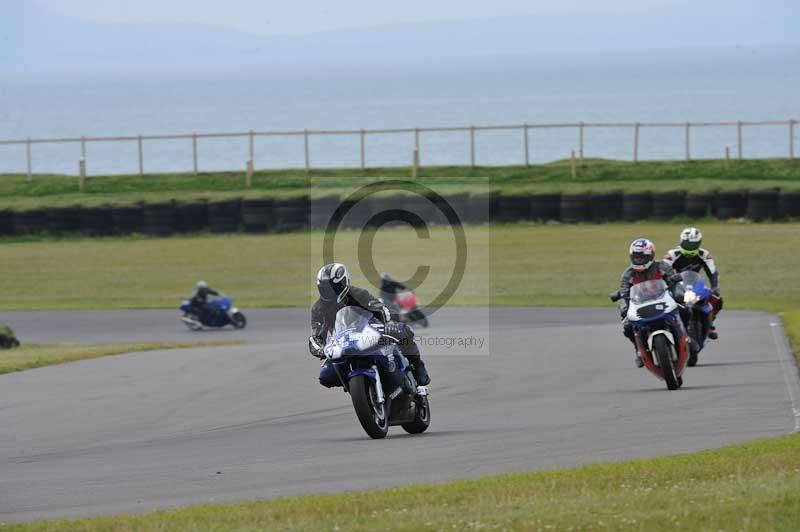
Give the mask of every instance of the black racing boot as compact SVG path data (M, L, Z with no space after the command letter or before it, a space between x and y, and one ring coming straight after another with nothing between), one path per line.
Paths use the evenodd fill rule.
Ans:
M637 352L635 356L635 364L637 368L642 368L644 365L644 363L641 357Z
M713 326L709 329L708 336L710 339L717 340L719 335L718 334L715 327Z

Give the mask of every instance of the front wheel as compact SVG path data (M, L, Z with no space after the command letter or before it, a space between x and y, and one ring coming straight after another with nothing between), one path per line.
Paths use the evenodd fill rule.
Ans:
M237 329L241 329L245 327L247 323L245 316L241 312L237 312L232 315L231 320L233 327Z
M672 358L673 349L672 345L665 336L660 334L653 339L653 350L655 351L664 379L669 390L675 390L679 388L678 378L675 373Z
M411 434L419 434L425 432L428 428L430 424L430 408L427 396L425 396L418 399L416 402L415 416L412 422L401 424L402 428L407 432Z
M358 375L349 380L349 390L355 411L362 427L369 436L374 439L381 439L386 437L389 427L387 402L378 403L377 398L377 390L373 381L368 377L364 375Z
M700 346L700 342L703 336L702 333L702 325L695 320L690 323L689 329L689 333L692 345L687 363L688 366L693 367L697 365Z

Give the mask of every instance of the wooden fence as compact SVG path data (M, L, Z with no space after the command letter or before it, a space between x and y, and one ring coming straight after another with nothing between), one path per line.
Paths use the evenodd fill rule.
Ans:
M480 132L492 131L515 130L520 132L520 164L531 165L531 156L529 132L533 130L554 129L574 129L577 134L577 145L563 154L568 158L571 149L575 151L574 158L583 162L587 130L603 128L623 128L631 130L631 160L637 163L640 159L640 139L642 128L670 128L678 130L683 138L685 160L692 160L692 131L701 128L733 128L736 133L735 158L745 159L745 128L755 126L785 126L787 134L787 158L795 158L795 127L798 121L794 119L784 120L703 122L663 122L607 123L593 122L442 127L345 130L250 131L244 132L122 136L93 136L0 140L0 145L24 145L26 149L26 170L29 180L34 172L32 152L35 145L72 143L79 145L78 173L83 178L86 173L87 144L107 142L136 143L138 159L138 174L145 175L145 144L165 140L185 140L191 143L192 161L192 171L198 174L198 139L227 138L240 138L247 142L248 158L244 165L249 178L254 173L255 137L296 137L302 139L304 148L304 168L307 173L313 168L308 139L313 136L353 136L359 138L359 157L361 171L367 168L366 137L371 136L393 134L407 134L413 136L413 153L408 154L409 161L416 171L420 162L421 138L424 134L448 132L467 132L469 141L469 165L475 167L478 163L476 156L476 146ZM725 151L730 158L730 147L725 146Z

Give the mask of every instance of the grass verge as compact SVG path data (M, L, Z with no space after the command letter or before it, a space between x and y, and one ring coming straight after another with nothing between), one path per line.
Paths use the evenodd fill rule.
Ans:
M31 344L12 349L0 351L0 374L26 370L39 367L75 361L136 352L171 349L209 347L242 344L237 340L221 340L204 342L162 342L123 344L107 344L77 345L73 344L43 345Z
M793 435L685 455L533 473L523 473L381 491L305 497L227 505L208 505L156 512L140 516L119 516L46 522L5 527L10 531L78 531L253 530L618 530L658 531L673 530L713 531L726 530L757 531L795 531L800 520L800 435Z
M511 193L534 192L578 192L615 190L638 191L762 189L778 187L795 190L800 189L800 160L770 159L734 161L728 170L722 160L678 161L656 161L635 163L588 158L580 167L576 178L571 177L569 161L562 161L528 166L472 167L460 166L422 168L418 181L443 193L485 192L484 179L488 178L490 189ZM234 197L283 197L307 194L320 195L341 194L355 187L383 179L411 178L410 168L373 168L362 172L356 169L313 170L307 177L303 170L268 170L256 172L250 189L245 188L244 172L222 172L195 174L160 174L117 176L99 176L88 179L85 193L77 193L77 178L60 175L36 175L30 182L24 175L4 175L0 180L0 207L20 210L55 206L115 204L129 204L141 201L155 202L173 199L222 199Z

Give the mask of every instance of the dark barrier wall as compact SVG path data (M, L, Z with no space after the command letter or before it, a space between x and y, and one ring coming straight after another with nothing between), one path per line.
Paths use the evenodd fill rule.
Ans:
M214 202L168 202L125 206L71 207L22 211L0 210L0 235L22 235L42 233L59 234L79 233L91 236L139 233L162 236L170 234L209 231L217 233L248 232L283 232L324 228L340 201L337 196L311 199L307 197L283 199L237 199ZM800 220L800 191L777 190L710 193L634 193L608 192L588 194L481 195L456 194L446 198L464 223L536 221L540 222L557 221L568 223L656 220L679 218L699 219L711 216L721 219L746 218L756 221L769 220ZM378 213L390 209L407 209L418 214L428 224L442 224L446 222L436 205L422 197L406 195L369 198L356 205L343 226L359 228Z

